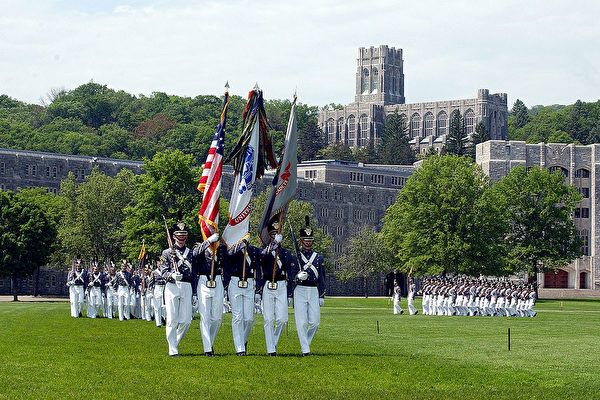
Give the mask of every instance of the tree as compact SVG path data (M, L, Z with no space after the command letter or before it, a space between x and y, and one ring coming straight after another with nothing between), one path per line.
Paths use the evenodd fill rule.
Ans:
M121 249L124 238L122 227L125 216L125 208L131 204L135 188L133 172L123 168L114 178L103 174L95 167L84 182L78 185L74 182L74 177L71 172L61 186L61 196L66 204L66 208L59 227L58 234L63 250L64 262L77 255L87 258L94 258L98 260L115 259L121 256Z
M51 219L37 203L30 199L27 193L17 194L10 192L0 192L0 247L2 251L0 258L0 276L11 276L11 281L14 301L18 301L18 282L20 278L30 275L34 270L45 263L52 250L52 244L56 237L56 229Z
M515 102L511 111L514 117L514 127L518 129L524 127L528 123L529 119L528 109L523 102L519 98Z
M299 161L305 161L317 159L319 153L326 145L324 136L317 124L316 117L302 124L302 127L298 126L298 155Z
M379 158L375 150L374 144L370 141L367 146L359 147L354 148L353 153L353 157L355 161L370 164L379 163Z
M145 240L147 251L154 256L160 254L167 244L163 216L167 219L169 227L176 222L179 212L190 229L189 242L200 241L200 233L196 218L201 204L201 193L197 191L196 186L200 175L198 170L193 168L194 160L192 156L183 154L180 150L158 152L151 160L145 159L145 173L137 177L137 182L132 204L125 209L124 232L125 238L123 248L124 253L131 258L137 256L142 240ZM223 219L225 214L221 214Z
M343 161L354 161L354 156L349 146L343 143L339 142L330 144L328 146L321 150L319 155L321 159L333 159Z
M455 110L451 115L451 120L449 132L446 139L446 144L445 149L448 154L462 156L466 154L468 150L467 143L468 140L462 117L459 111Z
M567 264L581 255L581 240L578 238L572 216L577 204L582 198L574 187L565 184L564 176L559 172L551 173L546 169L535 167L528 170L520 166L514 168L501 180L492 187L493 197L497 199L499 208L502 212L502 217L506 222L508 229L505 239L507 251L507 260L511 271L527 271L530 275L556 268Z
M474 162L476 158L476 147L478 144L483 143L491 139L483 121L481 121L475 126L475 131L472 136L471 140L471 144L468 149L468 154Z
M340 266L335 275L342 281L348 281L354 279L362 279L365 297L368 297L367 283L368 279L381 272L387 272L395 261L392 253L385 246L381 246L381 241L380 234L374 232L372 227L364 226L350 240L347 248L345 252L340 258Z
M406 117L395 112L386 117L383 133L378 150L379 159L382 164L399 165L413 164L416 160L414 150L410 147L408 133L408 129Z
M422 275L448 273L460 273L477 276L482 273L488 275L506 273L501 269L502 263L501 240L503 232L502 222L498 216L499 212L491 196L487 195L488 180L482 170L467 158L454 156L433 156L426 159L409 179L404 187L399 193L396 203L389 207L385 214L382 235L384 241L400 262L400 266L406 273L412 268L414 275Z

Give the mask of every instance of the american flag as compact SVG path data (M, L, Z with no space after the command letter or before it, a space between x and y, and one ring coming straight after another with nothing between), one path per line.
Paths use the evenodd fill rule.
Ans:
M219 123L216 130L203 167L203 171L198 184L198 190L203 193L203 200L199 212L199 222L204 241L218 230L219 204L222 172L226 115L229 97L226 91L224 99L224 104Z

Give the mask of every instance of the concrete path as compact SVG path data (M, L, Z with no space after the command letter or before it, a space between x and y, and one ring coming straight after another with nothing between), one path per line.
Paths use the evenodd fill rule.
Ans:
M19 302L68 302L69 300L68 298L54 297L36 297L29 295L19 295L18 298ZM13 301L13 295L0 295L0 302L9 302Z

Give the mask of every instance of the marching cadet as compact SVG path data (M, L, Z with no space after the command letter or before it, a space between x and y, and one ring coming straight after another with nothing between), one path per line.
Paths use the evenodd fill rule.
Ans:
M128 270L127 261L123 259L121 265L121 270L116 274L117 280L117 288L118 308L119 320L122 321L130 318L130 286L131 276Z
M314 238L312 229L309 223L309 217L305 216L305 227L300 230L300 243L301 247L297 267L297 273L294 274L295 278L295 286L293 294L295 321L302 354L304 356L310 355L310 345L320 324L320 307L324 305L325 285L325 275L324 260L322 256L313 250Z
M403 310L400 305L401 295L401 289L397 282L398 281L394 281L393 296L392 295L393 309L393 314L395 315L399 315L403 314Z
M95 318L98 316L99 310L102 304L102 293L104 285L104 273L98 271L98 267L95 263L92 268L92 272L89 278L88 288L89 294L89 300L87 310L87 316L90 318Z
M412 277L409 277L409 285L408 289L407 298L409 313L410 315L414 315L418 314L418 311L414 305L414 298L416 294L416 286Z
M114 264L111 260L108 274L105 285L106 289L107 312L106 316L110 319L117 316L117 307L118 299L117 297L118 285L116 273Z
M218 235L216 234L209 238L210 240L215 239L208 244L216 243L212 246L208 246L197 256L198 276L196 291L199 303L200 323L200 328L204 352L206 356L210 357L214 356L214 351L213 346L221 324L224 306L224 300L223 271L226 260L227 251L225 246L218 241Z
M134 318L141 318L140 295L140 282L141 284L139 273L136 269L135 271L133 267L130 263L129 266L129 271L131 279L130 282L130 291L129 289L130 297L130 315Z
M167 353L171 356L178 356L178 346L188 330L192 320L192 299L193 293L192 288L194 277L192 270L196 257L210 245L218 240L218 234L215 234L202 244L197 244L192 250L186 246L188 231L184 222L177 222L172 229L172 238L175 242L172 246L171 235L167 230L170 247L164 250L162 254L163 263L161 267L161 274L166 283L164 291L164 297L166 312L166 336L169 349Z
M149 266L145 266L142 278L142 293L143 299L142 304L144 305L142 315L147 321L151 321L153 314L153 292L154 288L153 285L153 281L151 278L151 270Z
M281 246L282 236L279 232L279 222L274 222L269 227L269 233L272 241L263 249L262 253L261 274L259 286L262 296L262 306L264 322L265 340L267 353L271 356L276 356L276 349L279 338L285 325L288 321L288 305L293 307L292 291L291 293L292 285L287 281L291 279L290 272L295 261L290 251Z
M234 245L228 253L227 260L224 271L224 282L228 295L231 306L232 320L232 332L235 350L237 355L242 356L246 355L248 339L254 322L254 312L255 302L261 297L256 292L257 287L256 285L257 277L260 272L260 268L262 255L260 249L250 245L245 238L239 245Z
M163 318L167 319L166 318L164 303L164 292L166 281L163 277L161 273L161 269L163 264L163 260L161 256L156 264L156 268L152 271L150 279L151 284L154 288L152 292L153 296L152 305L153 303L155 322L157 327L161 327L163 322Z
M74 261L73 268L68 275L67 282L67 286L69 286L71 309L71 316L75 318L81 317L85 293L85 287L87 279L87 271L82 268L80 256L77 256Z

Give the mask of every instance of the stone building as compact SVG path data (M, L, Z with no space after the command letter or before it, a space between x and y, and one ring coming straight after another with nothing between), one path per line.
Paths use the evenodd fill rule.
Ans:
M539 293L541 297L555 298L564 297L600 297L600 239L600 224L597 218L600 201L600 186L596 184L600 178L600 144L585 145L563 144L527 144L521 141L505 141L493 140L477 145L475 159L492 181L498 181L516 166L532 167L536 166L563 173L567 183L576 187L582 195L582 200L577 206L573 217L578 234L583 240L583 256L567 266L552 272L538 275L538 281L541 285Z
M310 202L315 208L314 218L321 229L333 238L332 259L334 266L339 268L339 258L352 235L365 225L378 228L387 207L394 202L397 194L412 173L413 166L368 165L360 163L329 160L299 163L297 199ZM142 162L17 150L0 149L0 187L4 190L16 190L27 187L44 187L53 193L57 193L62 179L66 178L68 171L74 172L77 181L83 181L95 166L108 175L114 176L123 168L128 168L137 173L144 172ZM30 290L35 285L45 294L65 295L66 272L43 270L38 275L25 281L24 290ZM364 295L362 282L340 283L329 273L327 294ZM224 197L229 199L233 183L232 168L225 166L222 187ZM373 295L383 294L383 275L369 282L369 293ZM272 175L267 174L258 187L257 193L264 190L271 181ZM0 280L0 293L8 293L10 289L10 280Z
M468 135L472 134L477 124L483 122L492 139L505 139L507 135L507 122L508 118L507 97L505 93L490 94L488 89L478 89L477 98L406 104L404 92L403 50L383 45L377 47L359 48L357 61L355 102L338 109L324 109L319 113L318 122L329 143L343 142L351 148L365 146L372 142L377 146L381 139L386 116L396 112L405 117L412 145L415 151L425 153L429 147L442 147L449 129L451 113L459 111L464 118L465 128Z

